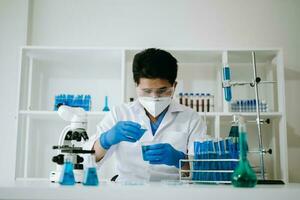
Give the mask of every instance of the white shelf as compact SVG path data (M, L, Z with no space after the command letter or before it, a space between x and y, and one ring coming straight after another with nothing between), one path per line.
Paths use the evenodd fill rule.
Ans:
M92 98L92 110L100 110L104 104L104 97L109 96L109 106L112 107L128 101L130 97L136 98L135 84L132 78L132 63L134 55L146 48L118 47L114 48L108 47L60 47L38 46L26 46L21 48L19 96L18 115L18 141L16 178L43 178L48 171L53 168L49 160L45 160L51 153L50 147L56 141L61 130L66 124L53 109L54 96L62 93L75 94L90 94ZM257 71L262 80L276 81L276 84L266 84L260 86L260 98L268 102L268 108L275 112L262 112L260 117L272 119L270 125L262 127L264 131L264 137L267 147L274 147L273 161L268 162L269 166L274 165L273 169L274 178L281 178L287 182L288 178L285 101L282 50L277 48L267 49L207 49L185 48L162 48L171 53L178 61L178 72L176 94L180 92L190 92L209 93L214 95L214 112L203 113L199 111L199 115L207 118L208 134L214 136L221 136L228 133L231 123L232 115L236 114L245 116L250 122L256 119L256 112L238 113L229 112L229 103L224 101L222 86L222 64L229 63L232 73L232 81L252 80L251 51L256 51ZM101 111L87 112L88 119L89 133L93 135L96 131L96 125L106 113ZM253 87L234 87L232 91L234 99L249 99L254 98ZM257 144L257 137L253 133L253 138L249 138L249 142L252 146ZM251 132L256 133L252 125ZM42 168L39 163L45 164Z
M41 111L25 110L21 110L20 109L19 114L24 116L28 116L34 119L60 119L58 114L57 111ZM87 117L90 118L100 118L104 116L107 112L97 111L87 111Z
M254 112L208 112L206 113L202 112L197 113L201 116L211 116L211 117L215 116L226 117L230 117L234 115L241 115L247 117L256 117L256 113ZM261 111L260 116L263 117L277 118L282 116L282 113L278 112L262 112Z
M256 117L256 113L254 112L236 112L228 113L222 112L218 114L222 117L230 117L234 115L241 115L247 117ZM261 112L260 115L262 117L274 118L278 118L282 116L282 113L278 112Z
M228 62L231 63L251 63L251 52L249 51L228 51ZM256 50L256 62L259 63L269 63L277 56L278 50Z

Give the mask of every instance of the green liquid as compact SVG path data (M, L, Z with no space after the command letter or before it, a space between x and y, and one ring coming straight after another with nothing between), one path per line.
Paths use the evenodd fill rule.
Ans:
M241 132L240 135L240 160L238 166L235 170L232 177L232 182L233 186L238 187L253 187L256 185L257 181L256 175L249 162L247 158L248 147L247 140L247 133L245 132Z

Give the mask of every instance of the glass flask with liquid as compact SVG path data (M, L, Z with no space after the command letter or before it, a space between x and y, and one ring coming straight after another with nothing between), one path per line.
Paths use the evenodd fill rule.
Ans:
M239 135L240 155L240 159L239 163L237 167L234 171L232 178L232 182L233 186L238 187L253 187L256 185L257 181L256 175L249 162L247 158L248 148L247 138L247 134L245 122L243 117L239 117Z
M73 170L74 168L72 160L72 156L68 155L65 155L64 158L64 164L63 169L60 175L59 183L62 185L74 185L75 183L75 179Z
M87 166L85 166L84 177L83 181L83 185L93 186L97 186L99 184L97 172L95 160L95 155L93 154L91 154L88 158Z

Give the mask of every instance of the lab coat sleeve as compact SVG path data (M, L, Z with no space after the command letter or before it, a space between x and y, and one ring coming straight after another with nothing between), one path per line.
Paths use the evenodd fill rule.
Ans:
M197 113L193 113L192 115L190 124L189 129L189 134L187 146L188 151L188 155L193 156L194 154L194 141L200 141L206 138L207 132L207 127L204 119Z
M101 135L102 134L111 129L116 123L117 122L115 108L113 108L110 112L106 113L106 114L102 120L97 124L97 132L93 135L90 138L88 142L84 145L84 149L92 149L94 144L99 138ZM97 161L97 166L99 167L108 159L112 156L116 148L116 145L112 145L110 149L108 149L104 157L98 162ZM83 159L86 160L88 159Z

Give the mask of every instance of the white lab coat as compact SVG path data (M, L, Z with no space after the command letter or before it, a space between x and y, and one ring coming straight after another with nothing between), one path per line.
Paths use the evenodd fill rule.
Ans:
M101 161L97 163L99 167L107 159L114 153L116 154L117 165L116 169L119 176L117 180L119 181L136 180L156 181L169 179L174 180L179 178L178 168L165 165L150 165L149 162L144 161L142 157L141 143L147 141L154 141L158 143L169 143L176 149L190 155L193 155L193 142L206 136L206 125L200 114L185 106L181 105L174 101L172 101L161 123L154 136L153 137L150 124L150 120L146 114L144 109L138 101L136 101L127 104L123 104L112 109L97 126L97 134L91 137L87 145L86 143L86 148L91 149L95 141L99 139L100 135L110 129L119 121L131 121L136 122L147 128L147 130L141 138L140 140L134 143L126 142L122 142L111 147Z

